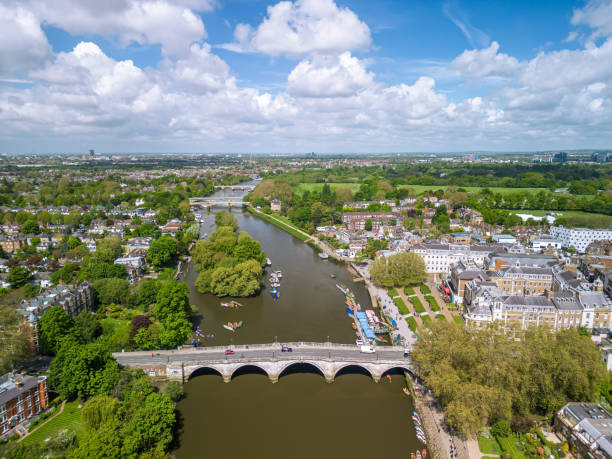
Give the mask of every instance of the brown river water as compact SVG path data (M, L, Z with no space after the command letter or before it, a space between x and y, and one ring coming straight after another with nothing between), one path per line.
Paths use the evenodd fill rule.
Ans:
M265 374L251 366L238 371L227 385L218 374L205 371L195 373L184 386L186 396L178 405L180 420L179 444L175 454L180 458L242 459L329 458L370 458L378 457L409 458L411 453L424 447L416 438L411 416L413 409L412 400L401 392L406 383L401 372L392 373L392 382L385 378L376 384L365 371L352 367L343 370L332 383L326 383L322 375L307 366L292 366L284 373L276 384L272 384ZM191 289L191 301L199 311L200 327L205 334L213 333L216 337L202 340L204 345L222 345L298 341L328 341L352 344L356 337L346 312L342 293L335 287L338 282L350 287L362 307L371 308L369 296L363 284L354 282L344 265L320 259L311 247L278 228L242 210L233 210L241 228L259 241L273 265L265 270L282 270L280 297L274 300L266 288L257 297L236 299L245 306L235 310L220 307L220 298L198 292L193 284L199 272L189 265L183 277ZM221 327L226 321L244 321L244 326L233 333ZM202 232L210 234L214 229L214 214L210 213L202 225Z

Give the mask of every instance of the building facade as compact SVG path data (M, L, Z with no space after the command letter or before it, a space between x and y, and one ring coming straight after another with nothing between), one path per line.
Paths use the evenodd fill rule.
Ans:
M45 375L36 377L23 374L12 373L8 373L0 377L0 439L9 436L15 428L32 417L39 414L48 407L48 395Z
M587 247L594 241L601 241L612 240L612 230L583 228L566 228L562 226L552 226L549 231L553 237L560 239L564 248L574 247L578 252L583 253L585 252Z

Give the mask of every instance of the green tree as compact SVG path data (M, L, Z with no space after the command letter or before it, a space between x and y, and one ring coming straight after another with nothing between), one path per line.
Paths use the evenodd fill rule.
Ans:
M36 221L30 220L25 222L22 226L21 231L24 234L39 234L40 232L40 228Z
M221 227L226 226L232 227L234 231L238 229L239 225L237 220L229 211L223 210L215 213L215 222L217 227Z
M139 285L137 300L139 305L146 308L156 303L157 299L157 295L161 287L161 283L155 279L148 279L143 282Z
M147 260L151 262L156 267L161 267L166 265L178 255L178 243L172 236L164 236L152 242L146 256Z
M9 273L6 279L10 284L12 288L16 288L20 287L29 281L31 277L30 271L24 266L17 265L10 268Z
M82 343L88 343L94 341L102 332L102 328L100 322L92 312L84 310L74 319L74 330L76 338Z
M73 281L76 274L78 272L79 266L77 263L66 263L62 268L52 274L50 278L53 284L57 284L61 281L65 284L69 284Z
M40 320L40 343L41 351L46 354L56 354L60 343L62 339L73 332L74 323L61 306L54 306L44 312Z
M184 344L191 333L191 325L189 321L185 319L181 313L172 313L163 319L163 329L159 335L159 339L162 347L170 349Z
M155 313L156 317L162 322L171 315L177 314L183 317L191 313L191 307L189 301L189 291L186 283L171 279L162 286L157 295L157 301Z
M110 237L106 237L97 241L96 246L97 244L97 251L111 250L112 254L114 259L119 257L123 254L122 242L121 238L117 236Z
M55 358L51 363L49 381L52 387L64 398L72 399L76 397L85 398L95 395L109 393L118 381L119 377L119 369L110 352L103 342L97 341L88 344L82 345L72 338L68 337L62 341Z
M365 221L364 227L366 231L371 231L373 227L372 222L373 221L369 218L368 217Z
M399 253L386 257L378 257L372 264L370 268L370 274L373 280L378 284L387 287L397 287L409 285L416 285L422 283L426 278L425 264L422 258L418 254L412 253Z
M179 384L171 380L164 389L164 391L172 401L177 402L184 396L184 391L182 385Z
M30 336L29 329L22 327L22 315L12 307L7 305L0 304L0 372L3 374L14 368L30 356L31 352L30 345Z
M126 279L112 278L102 278L104 279L99 279L93 282L93 287L97 300L100 304L107 305L113 303L125 303L127 300L129 288L129 283Z

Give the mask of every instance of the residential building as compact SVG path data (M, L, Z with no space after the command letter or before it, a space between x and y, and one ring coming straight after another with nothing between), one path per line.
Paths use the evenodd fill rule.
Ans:
M517 241L516 237L512 235L508 234L493 234L492 237L493 242L501 244L510 245L515 244Z
M612 458L612 414L599 403L568 403L555 414L554 427L567 440L574 457L604 459Z
M133 252L137 250L143 249L147 252L153 239L152 237L135 237L129 239L123 247L124 247L126 255L128 255Z
M602 229L578 228L566 228L562 226L553 226L549 229L552 236L561 240L563 248L574 247L578 253L584 253L590 244L595 241L601 241L612 240L612 230Z
M88 310L92 309L94 302L93 289L90 283L85 282L72 285L57 285L29 300L25 300L16 308L22 315L24 320L32 329L32 345L35 350L39 350L39 321L45 311L56 305L61 306L66 312L73 319L84 310Z
M16 252L20 248L26 245L27 241L26 237L22 235L8 235L0 234L0 245L5 252L10 253Z
M375 231L381 230L385 226L392 226L390 224L392 220L397 220L397 215L392 212L345 212L342 217L342 222L347 225L347 228L352 231L362 231L366 229L365 225L367 220L370 220L372 224L372 230Z
M469 263L473 263L478 266L482 266L486 257L493 252L502 249L498 246L490 245L474 245L452 244L426 243L422 243L414 246L411 251L420 255L423 259L425 263L427 273L436 274L449 274L451 264L460 261Z
M559 239L548 237L541 237L531 240L531 247L534 251L555 250L561 249L562 245L562 241Z
M5 438L11 435L15 428L34 416L39 414L47 408L49 404L46 377L42 376L35 377L21 373L8 373L0 377L0 438Z
M276 199L272 199L274 200L271 200L270 207L272 211L281 211L281 201Z
M165 225L161 227L161 233L164 234L169 234L173 236L175 236L177 232L181 230L181 224L179 220L177 219L171 219Z
M494 270L498 270L504 266L515 266L538 267L551 267L559 262L558 258L554 256L525 254L521 253L508 253L501 251L496 251L490 253L485 259L485 267Z
M142 257L134 256L128 256L124 257L118 258L114 261L114 264L122 265L128 267L136 268L140 268L143 266L144 262Z

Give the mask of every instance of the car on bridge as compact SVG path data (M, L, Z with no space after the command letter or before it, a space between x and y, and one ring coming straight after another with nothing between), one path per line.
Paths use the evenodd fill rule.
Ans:
M362 345L360 348L360 352L363 353L367 353L369 354L374 353L376 352L373 346L369 345Z
M225 351L225 355L233 355L235 354L233 350L229 349L226 349Z
M291 347L285 346L283 345L281 349L282 352L292 352L292 348Z

